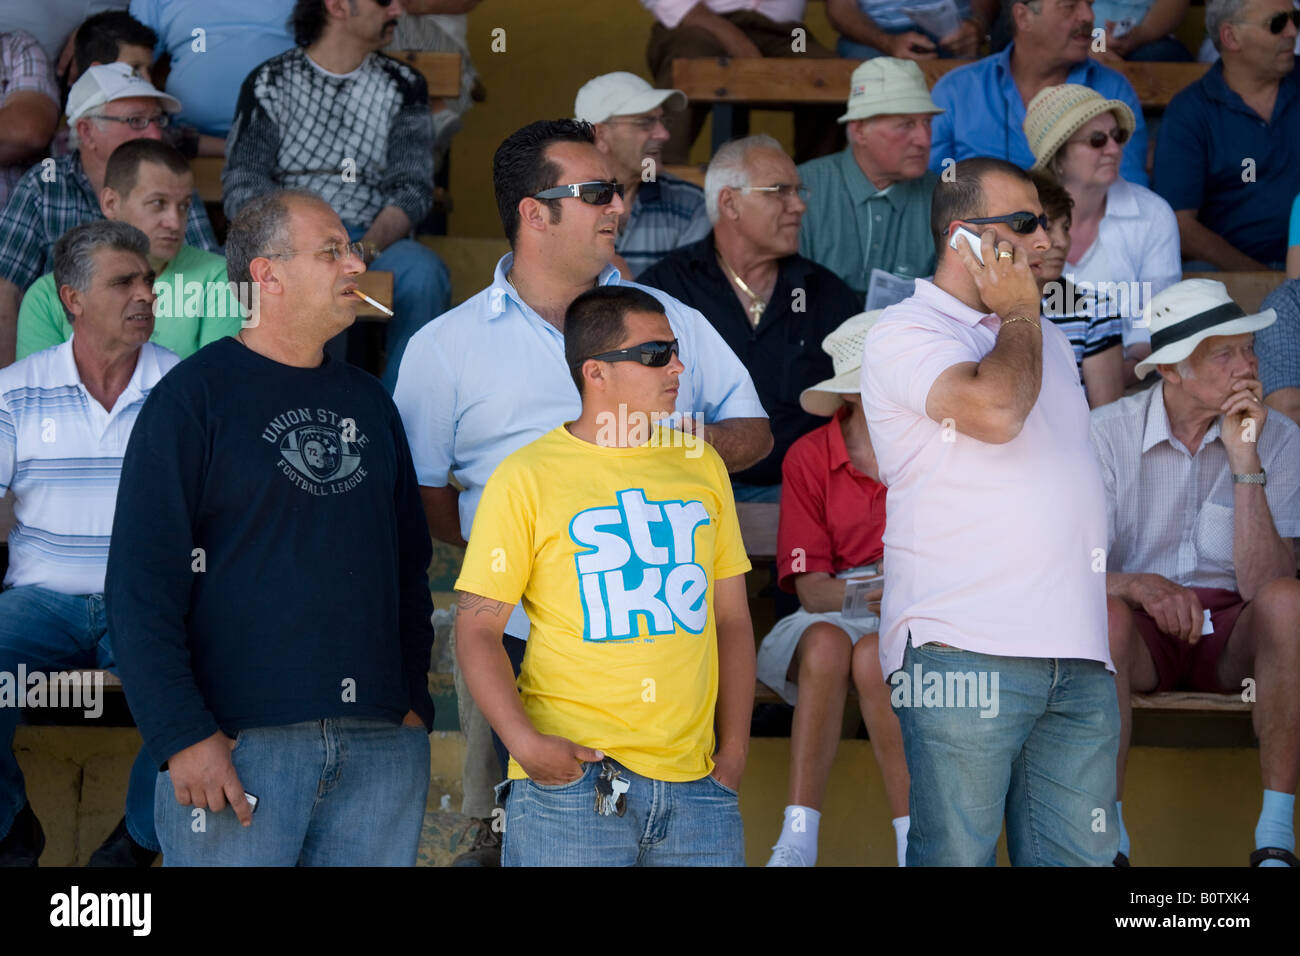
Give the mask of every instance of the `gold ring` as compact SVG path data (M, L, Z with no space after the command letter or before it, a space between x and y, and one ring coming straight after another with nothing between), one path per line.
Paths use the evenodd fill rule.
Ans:
M997 254L998 259L1008 259L1013 258L1013 253L1005 250L1000 250Z

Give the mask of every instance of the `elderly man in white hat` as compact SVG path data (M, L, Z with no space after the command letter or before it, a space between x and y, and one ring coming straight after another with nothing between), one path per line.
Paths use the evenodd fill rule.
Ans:
M1222 282L1191 278L1156 294L1148 308L1153 352L1136 367L1139 378L1156 369L1163 380L1153 388L1093 411L1091 426L1108 496L1109 544L1106 560L1110 640L1122 718L1116 792L1122 796L1130 719L1129 692L1195 690L1239 694L1252 703L1265 791L1250 864L1297 866L1292 818L1300 755L1300 582L1296 578L1296 539L1300 539L1300 427L1264 406L1252 334L1276 321L1273 309L1250 315L1231 300ZM1129 843L1120 812L1120 865L1127 865Z
M931 99L920 67L914 61L881 57L864 62L853 72L847 110L837 121L847 125L849 145L840 153L811 160L798 168L812 195L800 232L799 253L830 269L863 297L869 292L875 269L909 280L933 274L935 261L934 238L930 230L931 194L939 176L928 170L932 116L943 111Z
M821 806L840 733L846 695L852 679L884 783L893 821L899 866L906 864L909 780L898 720L890 706L890 691L882 676L878 647L879 607L880 585L868 579L879 574L882 561L886 489L882 485L858 389L866 334L881 314L879 310L853 316L823 339L823 348L832 358L835 375L802 391L799 402L808 413L832 418L795 442L784 459L777 555L779 587L799 595L800 609L779 621L762 642L757 657L757 677L795 707L791 738L791 771L782 829L768 866L812 866L816 860Z
M180 109L179 101L153 87L150 82L133 74L130 64L112 63L88 67L70 90L65 111L78 148L67 155L35 164L16 184L0 216L0 367L14 360L17 317L23 293L39 276L52 270L54 244L65 232L77 225L103 218L99 202L109 156L124 142L139 138L162 139L171 115ZM212 251L218 247L203 205L196 192L186 220L185 245Z
M681 112L687 105L687 97L678 89L653 89L647 81L632 73L619 71L595 77L582 86L575 99L575 118L593 124L596 148L608 156L618 182L624 186L624 212L619 221L619 234L615 245L616 265L627 278L634 278L672 250L704 238L710 230L703 189L661 170L663 147L670 137L668 112Z

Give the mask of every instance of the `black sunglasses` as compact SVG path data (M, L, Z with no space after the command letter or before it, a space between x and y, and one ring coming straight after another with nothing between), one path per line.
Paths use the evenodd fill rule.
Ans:
M532 198L540 200L576 197L589 204L598 206L609 204L616 193L620 198L624 195L624 186L620 183L600 181L588 182L555 186L535 194Z
M679 354L679 344L677 338L670 341L651 341L627 348L595 355L588 357L594 360L611 362L638 361L645 366L657 368L667 366L673 356ZM588 359L583 359L576 365L579 366Z
M1124 145L1128 140L1130 135L1128 129L1121 127L1117 127L1108 132L1100 130L1095 130L1085 139L1070 141L1085 143L1096 151L1105 147L1108 138L1113 139L1117 145Z
M1049 228L1049 220L1045 214L1035 215L1027 210L999 216L967 219L962 221L972 224L1008 223L1013 232L1023 235L1032 235L1040 225L1045 231Z
M1294 10L1287 12L1280 12L1273 15L1267 22L1267 27L1270 33L1274 35L1278 35L1283 31L1288 19L1300 29L1300 10Z

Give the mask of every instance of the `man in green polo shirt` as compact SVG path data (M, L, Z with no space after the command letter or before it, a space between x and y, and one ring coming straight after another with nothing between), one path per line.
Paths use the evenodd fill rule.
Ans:
M100 198L101 211L107 219L124 221L144 232L150 239L150 265L155 271L155 330L150 340L185 358L207 343L238 332L242 323L238 301L228 288L225 257L184 244L185 227L193 191L193 176L185 159L174 148L155 140L137 138L116 148L108 162ZM69 340L73 332L51 273L34 281L23 298L18 316L17 353L18 359Z
M871 289L874 268L906 280L933 275L935 260L934 238L930 230L931 194L939 176L929 170L932 114L943 112L931 99L921 69L912 61L879 56L863 63L853 72L847 111L837 121L847 125L849 146L842 152L809 161L799 167L800 176L811 192L800 232L799 253L832 271L864 297Z

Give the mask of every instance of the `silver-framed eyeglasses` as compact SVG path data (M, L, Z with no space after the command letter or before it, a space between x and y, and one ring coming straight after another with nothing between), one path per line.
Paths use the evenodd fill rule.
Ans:
M334 261L341 261L350 256L365 262L365 252L363 244L359 241L346 243L332 242L323 248L315 250L300 250L267 254L265 258L290 258L301 254L330 255Z
M777 184L769 186L749 186L741 187L740 191L744 193L770 193L774 194L783 200L787 200L796 196L802 201L807 201L811 192L810 188L803 184Z
M159 129L165 129L169 127L171 120L170 114L161 113L148 116L136 115L124 117L117 117L105 114L95 114L90 118L127 124L132 130L143 131L152 123L157 125Z

